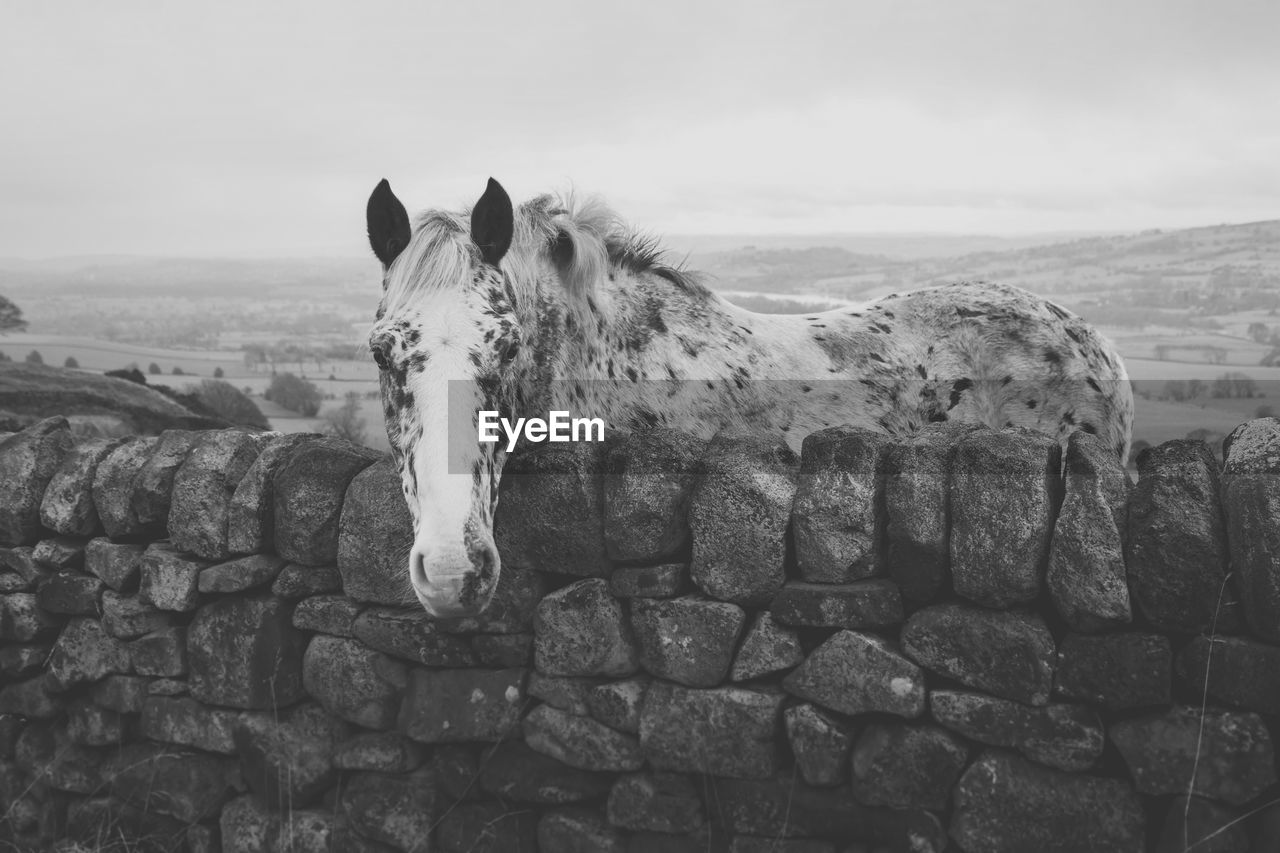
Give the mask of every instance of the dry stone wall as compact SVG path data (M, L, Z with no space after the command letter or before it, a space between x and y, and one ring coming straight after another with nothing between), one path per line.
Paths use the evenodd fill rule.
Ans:
M495 528L505 567L493 605L479 617L437 622L413 605L402 566L411 528L392 462L333 438L219 431L75 444L65 421L54 417L0 442L0 847L45 851L74 840L129 839L130 849L350 851L966 851L1277 851L1280 840L1275 737L1280 716L1280 421L1252 421L1233 432L1222 471L1202 443L1173 442L1143 452L1136 485L1092 437L1079 433L1065 450L1033 433L939 426L900 441L845 427L810 435L799 458L774 439L726 433L708 442L658 430L593 445L546 445L510 461Z

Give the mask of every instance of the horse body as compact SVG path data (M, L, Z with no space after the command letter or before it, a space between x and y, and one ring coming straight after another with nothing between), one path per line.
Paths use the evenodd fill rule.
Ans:
M419 599L433 614L449 615L481 609L491 595L500 566L492 540L492 518L505 455L498 446L476 441L476 412L484 408L518 416L544 416L552 409L603 419L610 430L663 425L706 437L727 425L782 433L796 450L805 435L829 425L849 424L892 434L912 432L931 422L957 421L1032 428L1064 440L1077 428L1100 435L1123 461L1127 453L1134 406L1127 376L1114 350L1089 325L1063 309L1017 288L982 283L953 285L886 297L867 305L805 315L758 315L725 303L687 273L663 264L653 245L624 230L610 211L592 202L578 207L544 196L515 209L493 181L470 215L429 212L414 230L384 181L369 202L370 239L385 268L383 301L369 343L380 366L388 432L417 530L408 573Z

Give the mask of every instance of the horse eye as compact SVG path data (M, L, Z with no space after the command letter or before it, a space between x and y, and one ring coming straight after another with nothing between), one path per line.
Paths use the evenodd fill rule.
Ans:
M374 361L380 370L387 370L390 365L387 357L385 353L382 349L378 348L372 351Z

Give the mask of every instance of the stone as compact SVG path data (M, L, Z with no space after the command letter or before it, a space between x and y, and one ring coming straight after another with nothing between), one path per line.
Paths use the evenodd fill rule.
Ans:
M736 643L745 623L745 612L737 605L705 599L698 595L667 600L637 598L631 604L631 627L638 647L640 667L653 676L693 687L712 687L725 680L732 662Z
M1173 656L1168 638L1157 634L1127 632L1094 636L1067 634L1059 646L1055 688L1059 694L1117 711L1170 704L1171 700L1171 675Z
M38 786L42 789L46 786L60 792L87 794L101 790L104 782L103 764L108 751L72 742L65 730L44 726L28 726L20 736L15 747L15 763L34 776L32 787Z
M531 667L534 662L534 638L532 633L517 633L519 634L477 635L473 637L471 643L477 662L481 666L494 668Z
M919 717L925 710L925 680L922 670L880 637L843 630L833 635L812 651L802 664L782 681L782 686L787 692L836 712L851 715L872 712L885 712L908 718Z
M857 740L852 759L853 794L863 804L901 809L922 808L943 812L947 807L951 791L969 758L966 743L944 729L929 725L872 722L865 727Z
M482 798L483 793L476 784L479 776L481 752L487 754L495 748L490 745L468 744L442 744L432 748L429 767L434 776L437 787L446 801L451 803Z
M337 745L349 737L349 726L331 715L318 705L307 703L274 715L243 715L233 734L242 774L249 787L270 809L283 810L306 806L314 801L336 780L337 772L332 763L332 754Z
M228 593L241 592L271 583L286 563L280 558L269 554L257 554L206 567L200 571L198 579L198 590L203 593Z
M317 436L306 433L278 434L266 439L265 445L236 485L227 508L227 547L232 554L249 554L270 551L274 545L275 529L273 509L274 505L274 476L279 469L301 445L314 440Z
M755 615L738 650L730 674L732 682L740 682L787 670L799 665L805 658L798 636L794 630L780 624L768 610Z
M139 595L123 595L109 589L102 593L102 622L104 630L111 636L120 639L132 639L153 631L168 627L172 621L172 615L142 601Z
M95 472L92 488L93 502L103 530L112 538L118 538L163 535L162 531L147 528L140 524L132 508L134 486L137 476L158 443L158 437L132 438L118 445L100 460Z
M640 725L640 719L644 696L650 682L647 677L641 676L619 681L609 681L591 687L587 692L586 701L590 715L599 722L623 732L638 734Z
M1261 717L1253 713L1176 705L1166 711L1117 722L1110 727L1109 735L1128 765L1139 792L1156 795L1186 793L1195 775L1192 793L1236 805L1243 805L1277 782L1274 751L1270 734Z
M399 708L399 691L376 673L376 662L382 655L357 640L318 635L310 639L303 660L303 685L306 693L315 698L333 715L368 729L384 730L394 727Z
M155 678L149 680L146 689L147 695L166 697L182 696L188 694L188 686L185 679L169 678Z
M571 767L592 771L626 772L640 769L645 760L636 737L614 730L588 717L572 714L545 704L537 707L523 718L522 729L525 742L534 750Z
M301 600L295 607L292 619L294 627L341 637L354 637L354 623L361 611L359 605L344 595L317 595Z
M691 576L696 586L709 597L742 605L765 605L785 581L786 536L798 475L798 458L780 438L743 433L722 432L712 439L704 453L705 475L695 487L691 498L690 521L693 537Z
M836 853L837 848L832 842L816 839L779 839L740 835L734 837L728 853ZM855 851L861 849L854 847Z
M536 665L539 672L554 676L626 676L637 670L637 652L634 640L619 602L609 594L607 581L597 578L588 578L571 584L545 596L537 605L534 622L534 644Z
M46 527L60 534L74 536L91 536L100 530L99 518L93 499L92 488L96 472L100 461L123 442L119 439L96 438L84 440L70 449L56 468L45 490L39 509L40 522Z
M1241 474L1280 473L1280 419L1273 417L1254 418L1239 425L1224 439L1223 446L1224 465L1222 474L1225 480Z
M1219 636L1210 638L1203 635L1193 638L1177 656L1177 670L1180 682L1195 696L1202 696L1207 688L1207 695L1226 705L1264 714L1280 714L1280 648L1243 637Z
M1126 782L1044 768L1007 753L993 751L982 754L964 773L955 789L950 834L961 849L999 853L1024 853L1029 850L1071 852L1083 850L1129 851L1141 853L1145 846L1144 812L1140 800Z
M17 645L7 644L0 647L0 678L13 679L20 679L38 670L42 669L51 649L50 645Z
M1122 541L1129 484L1128 478L1114 454L1100 437L1077 431L1070 436L1065 459L1065 494L1054 528L1046 580L1056 610L1073 630L1091 632L1113 628L1130 622L1132 617Z
M164 543L157 543L148 547L141 557L141 573L140 596L141 600L163 610L189 612L197 608L200 601L198 585L199 574L209 564L179 552L174 546Z
M174 481L178 470L203 434L198 432L171 429L161 432L147 459L138 470L134 478L130 499L131 516L142 530L164 530L168 522Z
M544 812L539 820L537 830L538 850L562 853L627 853L628 847L621 834L607 823L604 818L589 809L571 807Z
M372 607L363 611L352 624L352 631L357 638L372 648L396 657L430 666L453 667L475 665L474 655L465 640L443 633L435 620L421 608L406 610L395 608Z
M883 502L883 462L890 439L882 434L851 426L837 426L811 433L803 439L797 489L792 510L792 525L797 567L803 581L825 584L847 584L884 573L878 546L884 536L885 516Z
M211 704L252 710L285 707L303 697L302 664L305 636L291 626L291 607L276 599L265 597L243 598L224 598L201 607L188 627L188 652L191 694L196 699Z
M1241 815L1235 810L1199 797L1189 797L1184 794L1174 797L1169 806L1155 851L1159 853L1247 853L1252 849L1261 850L1272 849L1264 845L1251 848L1249 834Z
M933 719L946 728L974 741L988 745L1015 748L1026 757L1043 765L1066 771L1081 771L1091 768L1102 755L1105 739L1102 723L1096 712L1086 706L1055 704L1037 707L966 691L934 690L930 696L930 709Z
M609 579L609 588L612 595L617 598L671 598L681 594L689 587L689 572L687 564L677 563L671 563L654 566L634 567L625 566L615 568Z
M1050 436L1033 431L1013 429L1001 431L981 430L968 433L956 444L950 491L951 536L950 541L951 571L955 593L980 604L1001 609L1033 601L1040 592L1061 485L1058 475L1061 464L1061 446Z
M901 623L905 619L900 591L893 581L874 579L838 585L834 582L812 583L796 581L787 582L775 596L770 606L774 619L785 625L808 627L843 628L858 630L884 628Z
M1130 498L1125 558L1130 589L1139 612L1157 629L1195 634L1216 625L1219 604L1225 601L1226 539L1219 499L1220 486L1216 460L1203 441L1169 441L1138 454L1139 481Z
M110 780L112 794L133 807L171 816L188 823L204 820L217 815L232 793L228 781L229 760L153 744L128 744L114 755L103 775Z
M73 618L65 627L54 645L46 666L46 686L57 692L63 692L79 684L94 682L112 673L126 674L130 673L130 657L123 643L107 635L97 620L85 618Z
M840 785L848 780L849 759L854 743L853 727L811 704L803 703L788 707L784 713L785 731L800 774L806 784L823 787Z
M174 677L185 676L188 671L188 664L186 638L186 629L179 626L158 629L130 642L128 648L133 670L138 675L162 677Z
M124 592L137 585L141 570L141 561L147 546L136 544L116 544L105 538L94 538L87 543L85 549L85 569L98 577L109 587L116 592Z
M584 577L607 576L609 565L605 544L604 518L605 514L603 483L604 445L595 441L532 445L520 449L507 459L501 480L500 496L494 519L494 537L504 565Z
M0 571L0 595L7 594L13 592L28 592L34 590L34 584L28 582L22 576L15 572L7 571Z
M423 747L395 732L361 732L350 737L335 747L332 754L333 767L340 770L354 770L401 774L413 771L424 764L426 753Z
M259 454L263 441L258 435L231 429L203 433L174 475L168 527L175 548L192 553L207 560L221 561L231 556L228 540L229 503L239 483Z
M883 849L918 851L922 853L943 853L947 845L946 832L932 813L921 810L892 810L862 805L854 799L849 787L817 788L807 785L787 771L763 780L715 779L708 781L713 787L707 794L708 802L715 803L715 813L720 823L737 834L786 840L818 838L883 845Z
M0 548L0 565L17 574L32 588L41 580L50 574L49 568L36 560L34 556L34 548L30 546L21 546L13 548Z
M591 689L598 684L598 679L546 676L534 670L530 675L527 687L528 695L542 700L553 707L580 716L590 715L588 700Z
M511 740L500 744L487 754L481 767L478 780L481 789L506 801L554 805L574 803L603 797L610 789L613 779L611 774L575 768L535 750L520 740Z
M430 840L437 816L435 787L429 771L421 770L407 776L393 776L369 773L354 774L341 789L340 804L344 815L356 830L369 838L409 853L427 853L432 849Z
M65 536L43 539L34 546L31 556L35 561L52 570L82 569L84 554L84 540Z
M410 671L408 686L398 720L398 729L409 737L424 743L451 743L471 741L501 741L518 727L525 697L524 688L527 670L516 668L503 670L451 669L430 670L415 668Z
M342 577L337 567L315 567L289 563L285 565L280 571L272 585L272 594L287 599L297 599L317 595L342 592Z
M118 713L101 707L86 699L82 698L71 703L67 709L66 733L72 742L89 746L105 746L120 743L124 738L125 727L122 716Z
M104 585L97 577L72 570L60 570L41 580L37 590L37 603L45 611L56 614L89 616L98 614Z
M657 562L673 556L685 546L690 536L687 515L690 497L698 472L704 442L687 434L660 427L608 438L604 462L603 492L605 545L608 558L620 561Z
M37 596L31 593L14 593L0 597L0 640L23 642L30 642L56 633L62 623L39 607Z
M35 542L42 528L40 510L47 487L74 443L69 424L65 417L55 416L41 421L0 441L0 545L23 545Z
M242 717L242 712L208 707L188 697L151 696L146 699L142 707L140 733L145 737L159 742L192 747L205 751L230 755L236 752L234 732Z
M1035 705L1047 704L1052 687L1056 657L1053 637L1039 615L1027 612L993 611L962 604L928 606L912 615L903 630L901 640L903 652L918 664L935 673L997 696Z
M109 675L93 687L92 694L93 701L103 707L121 713L140 713L148 696L149 678L130 675Z
M537 817L533 812L525 810L513 810L502 804L491 802L474 802L460 804L446 811L440 820L436 835L439 853L503 853L536 850Z
M186 843L191 853L214 853L218 850L233 850L237 853L275 853L282 850L291 853L328 853L337 849L354 853L382 853L386 848L355 835L339 816L321 809L291 809L284 813L276 813L260 807L253 795L236 798L223 808L217 834L209 827L197 824L187 828ZM207 846L198 848L191 838L195 832L208 837ZM220 847L216 844L220 833Z
M609 823L616 827L636 831L654 831L675 834L686 834L697 830L703 823L702 809L698 791L688 777L677 773L644 772L622 775L612 786L606 806Z
M1280 644L1280 534L1274 521L1280 513L1280 475L1273 473L1244 473L1225 478L1222 496L1230 561L1243 615L1252 633L1269 642ZM1218 588L1209 603L1216 609L1229 597L1227 591ZM1209 578L1195 585L1202 595L1207 588Z
M337 548L337 564L342 576L344 593L359 601L390 605L417 605L409 578L407 556L414 540L414 527L406 502L399 469L392 459L386 457L356 473L347 487L341 510Z
M783 698L781 692L766 692L737 687L694 689L655 680L648 688L641 711L640 728L640 746L651 767L660 770L703 773L736 778L765 778L776 772L780 765L776 736Z
M38 676L29 680L5 684L0 689L0 716L10 714L32 719L51 719L60 715L64 709L64 699L51 693L45 678Z
M886 513L886 560L890 577L900 588L904 597L914 603L927 603L938 597L950 585L949 507L953 459L958 441L976 426L957 423L930 423L918 432L893 437L884 455L884 489Z

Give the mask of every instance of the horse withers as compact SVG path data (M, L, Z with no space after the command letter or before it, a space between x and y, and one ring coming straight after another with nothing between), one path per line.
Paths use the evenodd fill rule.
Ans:
M1134 401L1124 368L1114 348L1078 316L1019 288L986 283L964 283L887 296L870 304L805 315L761 315L735 307L705 288L697 275L666 262L658 244L632 230L599 200L543 195L516 207L493 179L471 211L428 210L412 221L384 179L372 193L366 210L370 243L383 268L383 294L368 344L379 369L387 431L416 531L407 568L415 595L430 613L443 617L477 613L490 601L501 567L493 536L493 521L507 443L478 440L479 412L496 413L513 421L561 411L601 418L612 430L662 425L706 437L729 425L783 433L796 450L805 435L830 425L850 424L892 434L909 433L931 422L954 421L1032 428L1064 441L1076 429L1096 434L1124 461L1129 447Z

